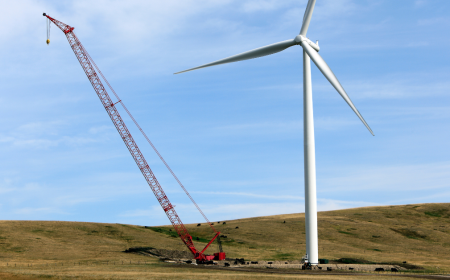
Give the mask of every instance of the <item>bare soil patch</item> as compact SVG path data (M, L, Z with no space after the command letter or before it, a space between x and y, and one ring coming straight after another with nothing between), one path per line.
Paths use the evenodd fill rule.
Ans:
M184 251L174 250L162 249L158 249L150 247L133 247L135 248L130 248L126 250L125 249L125 253L131 253L138 254L146 256L157 257L163 259L179 260L184 259L193 259L193 257L192 253Z

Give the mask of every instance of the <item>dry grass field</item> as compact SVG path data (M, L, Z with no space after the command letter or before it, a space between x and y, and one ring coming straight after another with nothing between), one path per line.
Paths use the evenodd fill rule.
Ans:
M140 246L183 251L187 250L169 226L148 228L133 225L45 221L0 221L0 279L251 279L255 278L274 279L307 279L312 277L316 279L348 279L351 275L314 274L280 274L210 269L204 269L190 265L174 265L163 263L157 259L123 252L127 248ZM319 213L319 257L334 260L343 258L362 259L369 262L407 264L423 267L419 272L450 274L450 204L419 204L413 205L359 208ZM227 238L222 238L224 250L229 258L243 258L247 260L298 260L305 253L304 214L290 214L228 221L214 221L216 227ZM207 239L212 237L212 231L205 223L186 225L190 232L199 248L203 248ZM384 275L352 275L351 279L405 279L399 276ZM215 242L208 253L218 252L217 246Z

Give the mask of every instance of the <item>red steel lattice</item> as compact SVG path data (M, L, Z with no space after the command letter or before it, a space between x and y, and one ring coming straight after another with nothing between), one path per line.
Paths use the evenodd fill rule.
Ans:
M73 32L74 28L59 21L45 14L43 14L65 33L70 45L94 89L120 135L143 175L176 231L185 244L198 260L210 260L212 256L205 256L203 253L206 249L217 237L220 233L215 230L206 218L206 217L178 179L164 160L126 108L125 109L140 130L169 170L188 195L216 233L214 237L211 241L202 251L198 251L195 247L191 237L159 183L149 166L129 131L115 106L116 105L111 99L103 85L92 64L94 63L85 49L79 40ZM103 74L99 71L101 75L109 85ZM220 252L222 258L225 254ZM118 97L114 90L113 93Z

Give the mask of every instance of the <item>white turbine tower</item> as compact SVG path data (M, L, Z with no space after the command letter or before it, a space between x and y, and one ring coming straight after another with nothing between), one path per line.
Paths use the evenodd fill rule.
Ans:
M318 264L318 241L317 218L316 176L315 161L315 147L312 94L310 59L312 59L315 64L322 73L352 109L367 128L373 136L374 135L372 131L352 102L342 86L332 71L323 59L318 53L320 49L318 43L314 43L307 38L306 35L314 8L316 0L309 0L306 8L300 33L293 39L283 41L249 51L223 59L179 72L174 74L177 74L202 68L228 63L251 59L269 55L282 51L294 45L300 45L303 49L303 87L304 95L303 99L304 119L304 156L305 190L305 216L306 238L306 251L308 258L309 264Z

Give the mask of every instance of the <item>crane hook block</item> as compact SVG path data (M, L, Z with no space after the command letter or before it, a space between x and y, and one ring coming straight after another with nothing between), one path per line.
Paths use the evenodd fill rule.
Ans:
M46 44L47 42L47 46L50 42L50 39L47 39Z

